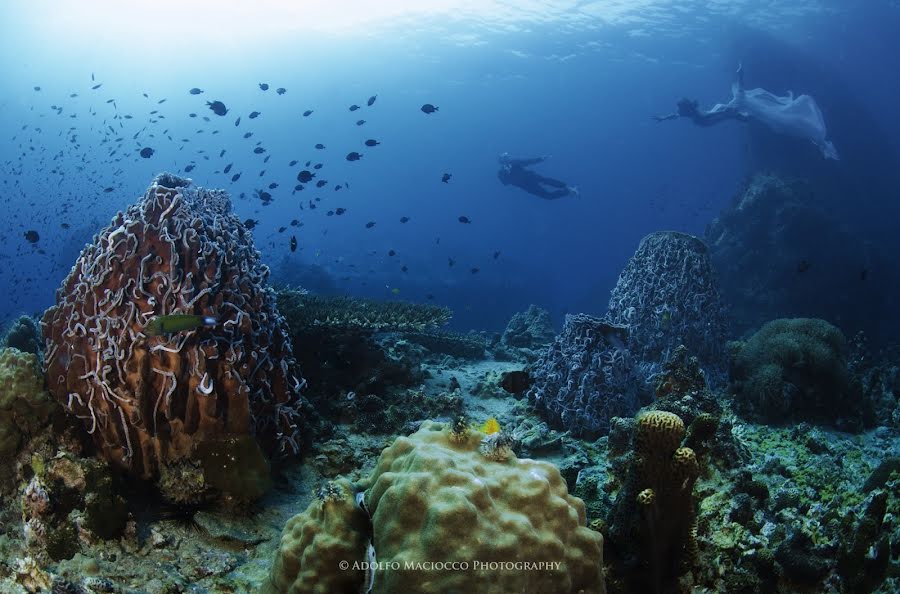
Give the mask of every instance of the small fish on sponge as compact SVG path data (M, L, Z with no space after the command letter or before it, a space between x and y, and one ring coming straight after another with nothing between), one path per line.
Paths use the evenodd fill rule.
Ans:
M184 314L169 314L171 315L159 316L154 318L145 326L144 331L148 336L160 336L198 329L204 327L215 327L217 324L215 317L207 316Z

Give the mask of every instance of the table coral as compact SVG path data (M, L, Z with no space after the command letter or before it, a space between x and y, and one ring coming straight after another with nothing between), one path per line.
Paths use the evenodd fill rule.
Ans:
M267 287L268 271L253 246L251 235L232 210L227 192L193 187L190 181L163 173L155 179L140 201L122 212L87 245L57 293L57 303L44 314L42 328L46 344L46 374L50 392L72 414L80 418L102 457L142 478L158 478L161 466L189 458L198 442L228 435L254 435L269 455L293 454L299 451L303 380L296 369L285 325L276 308L274 294ZM189 314L215 317L215 328L192 330L167 336L149 336L145 326L157 316Z

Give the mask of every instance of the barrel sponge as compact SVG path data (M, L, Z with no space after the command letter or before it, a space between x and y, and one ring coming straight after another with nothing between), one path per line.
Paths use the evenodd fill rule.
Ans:
M503 461L488 460L478 450L484 435L474 431L462 439L451 440L449 427L428 421L412 436L399 438L383 452L367 484L366 501L372 518L374 547L378 563L399 564L400 568L376 571L373 592L483 592L487 583L497 592L558 593L566 592L605 593L602 575L602 535L586 527L585 506L581 500L568 494L567 486L556 467L546 462L516 458L513 453ZM468 562L468 569L403 570L410 563ZM550 568L535 570L484 564L507 562L558 562Z
M341 561L351 563L365 560L367 516L356 504L353 485L343 478L330 482L327 489L319 490L319 496L312 501L305 511L292 517L285 525L269 581L261 591L267 594L330 594L346 592L358 593L365 577L363 570L351 568L340 570Z

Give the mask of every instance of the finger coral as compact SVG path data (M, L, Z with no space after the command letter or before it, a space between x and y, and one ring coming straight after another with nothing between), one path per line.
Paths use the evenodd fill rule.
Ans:
M57 293L57 303L43 316L42 329L46 344L45 368L49 390L70 414L79 417L104 459L143 478L158 478L161 466L189 459L198 443L227 436L253 435L268 455L293 454L299 450L303 383L294 361L284 322L278 313L273 292L267 286L268 268L261 263L250 234L232 210L227 192L193 187L190 181L164 173L156 178L140 201L119 214L85 248ZM156 317L174 314L209 316L215 319L215 326L150 337L144 328Z

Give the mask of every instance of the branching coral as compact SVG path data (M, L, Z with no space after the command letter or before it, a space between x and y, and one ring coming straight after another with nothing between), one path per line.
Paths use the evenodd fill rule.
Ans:
M274 294L266 287L268 270L260 261L249 233L232 210L227 192L192 187L190 181L164 173L156 178L140 201L119 215L86 246L57 294L57 304L45 313L42 324L46 345L46 374L50 392L70 413L80 418L102 456L139 477L159 477L160 466L189 457L198 442L227 435L253 435L270 455L297 453L301 439L302 380L295 366L285 325L275 306ZM145 327L156 315L191 314L214 317L216 327L157 337L146 334Z

